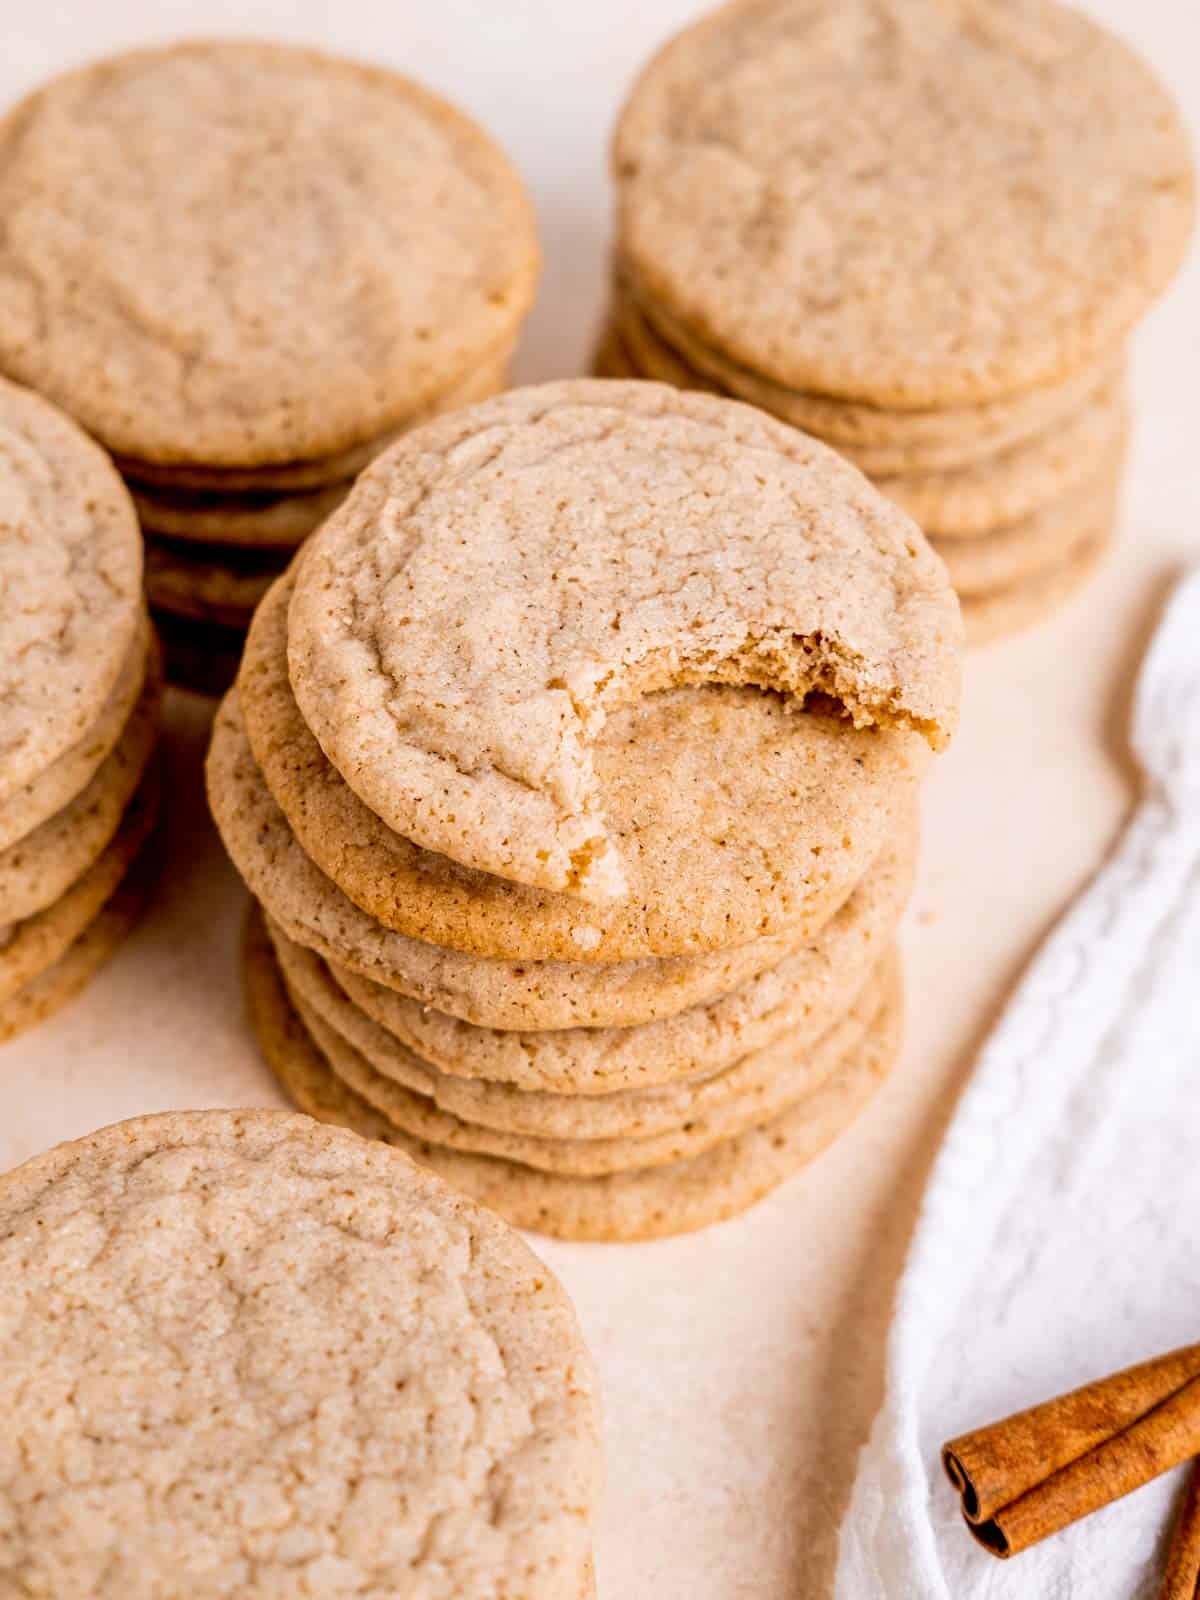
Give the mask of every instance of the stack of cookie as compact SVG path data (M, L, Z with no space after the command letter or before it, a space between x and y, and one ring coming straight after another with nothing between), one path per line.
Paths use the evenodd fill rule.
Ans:
M575 1238L642 1238L693 1229L743 1209L808 1161L850 1122L896 1059L902 1008L893 939L912 877L917 779L956 717L960 623L944 571L913 524L831 451L746 406L659 386L582 380L516 392L422 427L379 458L258 609L236 687L219 714L209 761L210 802L228 849L257 902L246 949L254 1028L278 1077L303 1110L398 1144L519 1224Z
M146 578L151 604L162 624L172 675L203 689L229 683L254 606L300 542L346 494L355 475L396 433L422 417L498 390L537 281L538 251L531 208L509 162L480 129L442 100L392 73L277 44L205 42L130 53L54 80L13 110L0 126L0 369L54 399L111 450L131 487L147 538Z
M159 804L159 776L154 754L159 732L162 684L158 651L142 600L142 546L130 497L104 454L55 408L27 391L0 379L0 1040L8 1039L49 1015L79 991L135 923L153 883L157 857L151 839Z
M618 208L613 310L596 365L607 376L640 376L739 396L833 444L918 521L946 560L973 640L1007 633L1055 607L1097 563L1112 534L1127 423L1124 346L1135 323L1172 277L1185 248L1192 214L1192 169L1185 133L1165 90L1124 46L1075 12L1042 0L1003 10L986 0L736 0L672 41L644 71L621 117L613 146Z
M552 1273L507 1226L392 1150L278 1111L203 1111L140 1117L57 1147L0 1178L0 1393L4 1587L8 1593L107 1600L123 1597L422 1596L430 1600L592 1600L591 1521L603 1478L596 1381L573 1307Z

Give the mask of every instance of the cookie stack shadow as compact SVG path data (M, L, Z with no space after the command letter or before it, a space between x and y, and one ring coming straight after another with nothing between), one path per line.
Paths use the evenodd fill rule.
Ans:
M962 602L969 642L981 643L1025 627L1060 605L1099 564L1113 537L1128 430L1127 336L1181 261L1191 218L1192 175L1186 136L1163 87L1117 40L1061 7L1031 7L1002 29L951 7L850 0L835 30L825 12L779 1L726 6L668 44L638 80L616 129L613 151L617 220L611 311L595 359L598 375L654 379L742 398L833 445L915 518L944 559Z
M153 889L161 859L156 824L162 796L158 749L163 688L161 656L141 595L142 550L136 519L121 482L100 450L48 403L0 379L0 588L6 597L0 632L4 680L0 721L0 1029L2 1042L44 1020L81 990L136 923Z
M911 727L857 727L819 694L801 711L787 696L721 682L663 689L610 710L591 750L607 828L627 881L623 895L599 901L514 880L541 870L540 857L520 858L519 830L495 836L512 855L507 877L461 859L495 860L479 837L439 833L459 860L413 842L359 797L370 781L340 752L341 712L321 696L320 741L299 705L306 640L297 641L296 590L322 596L327 573L383 584L391 487L405 477L404 442L382 459L256 612L236 687L219 711L209 761L209 799L228 850L254 898L244 963L252 1022L267 1060L299 1108L399 1146L518 1225L576 1239L651 1238L695 1229L742 1211L813 1159L852 1122L895 1064L901 1038L902 986L895 940L917 858L917 792L929 746ZM748 409L626 384L617 403L611 386L584 381L516 393L461 415L459 433L429 428L412 437L412 462L454 455L481 501L471 525L489 527L488 492L524 494L518 569L477 570L479 611L511 581L534 617L545 573L569 595L600 544L609 567L636 569L646 553L634 529L661 499L668 549L676 447L711 449L737 475L739 428L760 462L788 435ZM953 598L919 534L897 517L896 583L919 590L931 676L954 698L957 640ZM816 445L800 477L818 506L871 489ZM449 528L468 491L450 481L428 491L420 514L436 520L443 487ZM539 487L522 468L565 457L567 477ZM718 537L697 560L719 574L735 554ZM470 791L434 825L455 828L470 814ZM637 609L631 579L617 577L617 610ZM476 643L498 638L481 616L466 623ZM610 502L607 523L591 515L598 492ZM359 587L355 617L371 610L370 589ZM449 562L430 560L441 594ZM413 587L404 610L415 619L423 602ZM491 442L487 454L472 448L473 427ZM463 630L443 620L448 650ZM536 656L535 639L505 642ZM346 539L362 556L346 564ZM613 485L632 471L632 492Z

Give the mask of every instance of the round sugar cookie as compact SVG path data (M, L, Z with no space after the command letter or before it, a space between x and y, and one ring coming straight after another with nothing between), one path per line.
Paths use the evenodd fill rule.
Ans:
M131 51L60 76L25 98L0 125L0 368L56 400L112 451L146 463L246 468L337 455L379 438L459 383L512 339L534 296L538 251L531 206L507 158L475 124L440 97L393 72L285 44L219 39Z
M10 1310L0 1333L0 1394L7 1446L0 1483L7 1565L30 1591L116 1600L135 1591L224 1599L287 1593L576 1600L590 1585L590 1517L599 1492L601 1453L594 1375L572 1305L550 1271L504 1223L394 1151L279 1110L172 1112L119 1124L54 1149L0 1178L0 1293Z
M121 946L140 921L150 901L161 872L163 852L162 828L156 828L145 842L108 900L56 961L15 992L0 1001L0 1043L12 1039L49 1018L74 999Z
M1071 417L1000 454L950 472L880 477L877 487L905 509L931 538L960 539L983 537L1033 515L1092 481L1111 463L1124 457L1129 425L1129 404L1124 380L1104 386Z
M124 660L118 678L98 717L78 741L0 805L0 851L8 849L66 806L85 789L117 743L142 692L151 658L158 656L158 648L148 617L143 612L135 638Z
M97 916L126 874L158 818L161 787L160 763L152 760L113 837L97 860L58 900L35 915L13 925L5 942L0 947L0 1003L5 1003L57 963Z
M639 1091L698 1074L716 1072L787 1033L799 1047L819 1037L855 998L894 934L910 892L916 858L915 827L906 824L836 914L796 951L728 993L655 1022L604 1028L498 1030L478 1027L352 973L337 970L332 977L351 1002L404 1047L446 1074L534 1091L611 1099L614 1091Z
M199 463L166 465L115 455L116 464L137 497L140 491L149 491L149 501L154 504L162 496L198 496L223 503L244 496L258 499L305 494L351 483L361 471L395 440L402 428L393 428L374 439L332 455L255 467L213 467ZM430 416L491 396L506 387L514 342L510 337L485 359L480 367L438 395L418 413L405 418L402 427L413 427ZM181 521L176 528L162 531L187 537Z
M291 684L305 720L349 787L395 832L456 861L513 881L599 903L635 895L634 877L606 823L595 753L605 722L655 691L694 686L755 686L799 702L814 692L837 700L858 725L916 731L940 748L954 727L959 689L959 617L943 570L914 526L832 451L747 406L655 385L581 379L518 390L432 423L404 437L360 478L353 494L304 548L289 609L287 648Z
M376 1068L298 992L290 989L283 974L291 1005L335 1074L404 1133L447 1149L496 1157L544 1172L587 1178L652 1168L695 1157L778 1114L817 1090L860 1046L880 1010L882 985L873 982L848 1014L810 1048L799 1052L786 1036L724 1074L723 1092L695 1096L680 1120L658 1131L608 1136L589 1134L567 1138L533 1136L463 1120Z
M692 1159L649 1170L588 1179L545 1173L500 1159L457 1152L405 1136L335 1075L292 1009L262 923L253 918L248 931L244 970L252 1025L268 1063L291 1100L310 1115L399 1148L516 1225L562 1238L616 1241L658 1238L694 1231L741 1213L817 1158L855 1120L891 1070L899 1053L903 1009L899 994L891 996L878 1026L867 1036L858 1055L805 1100L775 1118Z
M824 1053L824 1042L864 997L879 971L870 972L844 1011L822 1031L808 1027L787 1034L787 1053L777 1055L772 1044L708 1063L695 1063L695 1074L650 1087L586 1094L520 1089L502 1081L459 1077L444 1072L405 1046L354 1004L319 957L290 940L276 924L268 922L268 930L288 993L313 1033L310 1012L368 1064L374 1075L400 1087L461 1122L503 1133L553 1141L636 1139L675 1132L701 1114L763 1090L781 1066L800 1061L805 1051ZM336 1053L323 1046L337 1070Z
M620 118L612 150L617 189L617 251L645 297L730 361L786 387L900 410L966 406L1056 383L1114 351L1172 277L1184 254L1193 213L1192 163L1185 127L1161 82L1122 42L1071 8L1043 0L740 0L719 9L666 44L641 75Z
M115 747L80 794L29 834L0 854L0 922L18 922L32 917L62 897L88 871L113 838L158 744L162 711L162 670L156 647L140 696Z
M613 711L589 753L602 805L630 886L626 897L594 906L460 866L394 833L353 791L325 756L296 705L285 666L291 575L274 587L254 620L239 676L238 698L255 759L304 850L355 904L393 931L474 954L525 959L617 960L696 953L761 937L785 926L817 926L841 903L883 845L896 810L925 762L926 748L917 735L886 729L857 730L841 719L798 712L785 699L753 690L717 687L663 691Z
M142 624L142 543L129 495L104 453L64 416L40 397L0 378L0 716L0 806L9 802L88 735L112 696Z
M957 468L991 456L1043 431L1079 409L1101 386L1118 374L1122 363L1111 356L1044 387L974 405L935 410L889 410L815 394L791 391L735 366L699 344L659 309L644 313L629 292L617 286L614 319L628 361L639 370L631 374L739 397L827 442L869 475L928 473Z

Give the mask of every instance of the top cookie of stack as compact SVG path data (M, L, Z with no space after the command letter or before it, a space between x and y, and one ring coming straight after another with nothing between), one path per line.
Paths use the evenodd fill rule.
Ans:
M19 104L0 125L0 370L54 399L112 452L131 486L148 539L147 576L152 602L176 624L208 624L200 644L235 648L257 600L296 546L344 496L357 472L398 432L424 416L502 387L507 361L535 289L539 259L531 208L510 163L479 128L443 100L398 75L281 44L198 42L122 55L56 79Z
M694 1227L744 1207L802 1164L850 1120L896 1055L900 1000L891 945L912 874L915 788L929 748L948 738L957 712L959 624L954 596L918 529L833 452L744 405L658 386L581 380L515 392L417 429L379 458L270 593L254 619L236 691L219 717L209 764L210 799L229 851L268 919L247 948L252 1013L267 1056L303 1109L390 1138L520 1223L578 1237L646 1236Z
M1165 90L1125 47L1082 16L1046 0L736 0L669 43L642 74L618 123L613 154L618 203L614 309L599 367L738 395L834 444L918 520L947 561L974 638L1005 632L1053 605L1092 564L1110 533L1125 431L1124 342L1180 263L1192 219L1192 169L1185 133Z

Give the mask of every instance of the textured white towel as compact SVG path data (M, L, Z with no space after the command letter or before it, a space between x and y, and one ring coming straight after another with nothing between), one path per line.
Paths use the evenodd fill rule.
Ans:
M836 1600L1129 1600L1153 1594L1164 1533L1180 1474L1173 1474L1007 1563L980 1551L966 1533L938 1458L944 1439L1179 1344L1200 1340L1200 573L1177 589L1142 670L1134 712L1133 743L1145 777L1144 798L1107 865L1046 941L981 1055L935 1164L897 1297L887 1356L886 1399L863 1455L841 1538Z

